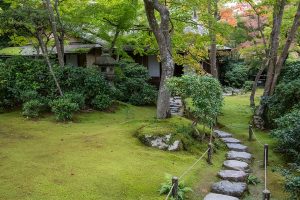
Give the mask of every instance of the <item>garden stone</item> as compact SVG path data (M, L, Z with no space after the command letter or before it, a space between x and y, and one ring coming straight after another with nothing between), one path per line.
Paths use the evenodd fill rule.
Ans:
M241 143L240 140L233 138L221 138L222 141L226 143Z
M224 160L223 166L229 169L238 170L245 171L245 172L249 171L249 167L248 163L240 161L234 160L226 160L225 162Z
M232 134L222 131L218 130L214 130L215 135L220 138L227 138L232 137Z
M180 149L180 142L181 141L178 140L174 141L174 143L168 146L168 150L171 151L176 151Z
M233 151L245 152L248 151L248 147L244 145L240 144L232 143L228 143L226 144L229 149Z
M144 143L149 146L157 148L163 150L175 151L180 150L180 142L181 141L177 140L170 144L171 134L167 134L169 135L161 136L157 136L147 135L142 139L143 143Z
M204 198L204 200L239 200L238 198L226 195L218 194L214 193L211 193L207 194Z
M221 170L218 174L218 175L221 179L230 181L239 182L245 182L247 177L247 175L244 171L230 170Z
M246 183L238 182L232 182L225 180L218 182L213 184L212 187L212 192L221 194L228 195L236 197L242 197L244 193L247 189L247 185Z
M252 155L250 153L244 152L233 151L229 151L227 154L227 159L232 160L236 160L245 162L250 163L252 158Z

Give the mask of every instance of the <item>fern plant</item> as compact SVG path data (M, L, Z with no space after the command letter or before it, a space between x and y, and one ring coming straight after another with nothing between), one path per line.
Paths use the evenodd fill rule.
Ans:
M161 184L161 187L159 191L160 193L160 195L167 194L169 193L172 188L172 184L170 180L172 179L172 176L170 174L166 174L165 177L165 182ZM191 188L186 186L182 180L178 185L178 200L184 200L185 198L186 193L194 191ZM171 197L170 199L175 199Z
M259 178L253 175L249 175L247 179L247 183L250 185L256 185L260 183L260 180L258 179Z

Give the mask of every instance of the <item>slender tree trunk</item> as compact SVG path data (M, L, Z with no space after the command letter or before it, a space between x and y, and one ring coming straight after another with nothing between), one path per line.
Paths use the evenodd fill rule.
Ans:
M52 65L50 61L47 47L43 40L40 32L38 31L36 34L38 40L41 47L42 53L45 59L48 66L50 72L52 76L58 90L60 95L63 96L63 92L62 91L59 83L57 79L53 70Z
M251 92L250 99L250 105L251 107L255 107L255 95L257 87L258 82L260 77L268 64L268 61L265 61L263 62L261 67L256 75L255 80L254 80Z
M114 54L113 53L114 48L117 41L118 37L120 33L120 31L118 27L116 27L116 29L114 37L112 41L111 46L109 50L110 55Z
M57 53L59 64L62 67L64 67L64 58L62 53L61 44L59 40L57 29L56 19L55 18L51 2L49 1L51 0L44 0L48 10L49 15L49 19L51 23L52 32L55 40L55 44L57 52Z
M154 34L159 47L161 59L162 70L160 86L158 95L157 106L157 118L161 119L166 118L170 116L169 108L170 104L170 93L167 89L165 84L165 80L173 76L174 68L174 62L172 57L171 40L171 35L169 31L170 14L168 8L157 0L144 0L145 9L148 21L151 28ZM160 23L159 25L157 20L155 15L155 11L158 11L160 16Z
M217 60L217 54L216 33L213 26L213 20L210 19L209 22L209 33L211 42L210 47L209 58L210 56L210 65L211 73L214 77L218 79ZM212 13L212 2L214 5L214 16L213 14L214 21L217 21L218 15L218 13L217 0L209 0L208 5L208 13Z
M60 13L58 8L59 4L59 0L55 0L55 2L54 6L57 18L57 21L59 25L59 31L57 32L60 32L59 37L60 44L62 56L64 59L64 45L65 29L61 19Z
M291 45L295 37L300 24L300 3L299 1L297 11L294 19L293 24L288 34L287 39L282 52L276 64L275 68L275 72L270 91L271 96L274 92L277 81L283 67L285 61L288 55L288 52Z

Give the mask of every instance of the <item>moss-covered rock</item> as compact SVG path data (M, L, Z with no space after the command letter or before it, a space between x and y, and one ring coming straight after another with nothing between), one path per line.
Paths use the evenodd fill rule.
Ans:
M199 152L208 147L203 144L207 144L206 140L206 136L209 135L209 130L200 125L197 126L197 130L192 127L192 121L182 117L177 116L169 119L160 120L156 120L150 121L142 127L137 131L136 135L142 143L148 146L156 148L163 150L175 151L180 150L185 150L190 152L195 153Z

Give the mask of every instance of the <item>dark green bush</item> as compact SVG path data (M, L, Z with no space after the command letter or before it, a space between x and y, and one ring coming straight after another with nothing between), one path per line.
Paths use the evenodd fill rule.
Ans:
M78 104L79 108L82 109L84 108L85 104L85 100L84 96L80 93L70 92L72 93L66 93L64 94L64 98L69 99L70 99L71 102L74 103Z
M22 57L15 57L7 59L5 62L0 60L0 110L13 108L34 99L39 99L46 107L50 107L49 102L60 97L55 84L47 66L43 59L33 59ZM105 95L112 96L112 90L108 83L100 72L93 68L89 68L73 67L67 66L63 68L57 66L53 63L53 68L66 99L70 99L71 102L78 104L79 108L92 107L92 100L98 95Z
M244 92L248 92L252 90L253 86L253 81L245 81L243 86L243 90Z
M92 105L94 109L99 110L104 110L110 107L112 103L112 102L111 98L107 95L97 95L92 101Z
M274 124L274 119L278 118L289 112L295 108L295 107L300 106L300 62L294 62L284 67L282 74L276 87L273 95L266 101L267 107L266 121L268 122L269 127L276 127L276 124Z
M117 99L121 101L128 102L134 105L145 105L154 104L156 99L157 92L154 86L150 85L148 82L150 79L147 69L143 66L136 63L127 62L122 60L119 64L119 67L116 67L116 75L115 84L116 90L115 88L114 94Z
M295 162L300 165L300 109L294 109L293 111L287 114L280 118L275 120L276 124L277 124L277 128L272 131L272 135L276 138L278 143L277 148L280 152L284 153L289 160L289 162Z
M35 118L39 117L40 113L42 109L43 103L36 99L33 100L30 100L26 102L23 104L22 115L30 118Z
M73 103L70 99L64 98L63 97L52 101L51 104L51 109L54 114L55 114L57 122L58 121L65 121L72 120L73 118L73 114L77 111L79 110L79 106L77 103Z
M244 63L232 63L234 64L230 65L230 69L225 73L225 80L224 80L228 85L232 87L241 88L244 84L245 82L248 78L248 73L249 69L247 67Z

